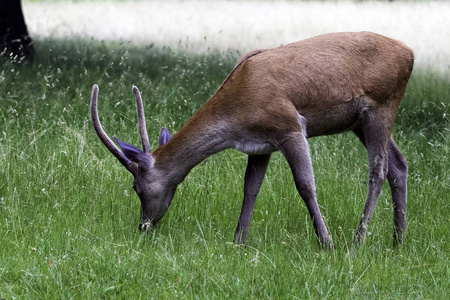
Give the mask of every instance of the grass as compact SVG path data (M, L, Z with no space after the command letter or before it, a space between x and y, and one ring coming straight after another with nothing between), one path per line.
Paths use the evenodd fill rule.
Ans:
M91 40L37 40L36 45L38 57L33 65L1 61L0 81L0 299L96 299L103 298L170 299L174 298L341 299L444 299L450 289L449 275L450 245L448 237L450 208L449 118L450 88L448 81L426 70L415 69L395 124L393 135L409 163L408 234L403 245L395 250L392 245L393 214L389 189L386 183L372 221L369 240L356 252L350 245L364 205L367 175L366 152L352 134L310 139L320 207L337 248L333 253L319 250L308 213L295 188L290 171L282 155L276 153L273 157L255 208L247 248L231 244L241 205L246 156L234 150L225 151L211 157L192 171L178 189L172 205L157 230L147 233L138 232L139 201L132 188L132 177L109 153L96 136L89 119L89 103L92 84L100 85L99 112L105 131L130 143L139 144L131 84L138 85L143 95L151 144L156 147L159 128L166 125L172 132L178 130L209 97L233 67L235 54L230 51L219 55L195 56L168 49L138 48L129 44L95 42Z

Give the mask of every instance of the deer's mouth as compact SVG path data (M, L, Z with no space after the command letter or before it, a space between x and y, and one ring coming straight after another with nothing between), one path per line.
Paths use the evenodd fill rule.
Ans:
M138 227L140 231L142 231L144 232L152 229L158 226L158 221L155 222L148 220L145 221L140 223Z

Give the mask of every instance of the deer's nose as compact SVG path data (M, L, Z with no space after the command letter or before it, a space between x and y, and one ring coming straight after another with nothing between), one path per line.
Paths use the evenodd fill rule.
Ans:
M158 222L145 221L147 222L140 223L138 228L139 228L140 231L146 231L151 229L157 226L158 224Z

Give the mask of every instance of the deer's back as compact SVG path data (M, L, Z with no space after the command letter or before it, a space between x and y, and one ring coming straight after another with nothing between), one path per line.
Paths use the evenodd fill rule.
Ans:
M313 118L317 121L319 115L331 121L324 124L317 124L316 130L311 131L311 135L327 134L346 130L355 114L361 107L363 101L372 101L371 105L383 105L387 102L399 102L402 97L392 97L396 94L403 93L412 70L414 56L412 50L400 42L377 34L367 32L326 34L272 49L252 51L241 59L210 101L211 106L217 107L221 112L241 119L252 120L256 123L266 123L278 119L281 123L296 120L301 113L310 124ZM341 115L336 124L333 119L337 113ZM397 108L400 103L393 103Z

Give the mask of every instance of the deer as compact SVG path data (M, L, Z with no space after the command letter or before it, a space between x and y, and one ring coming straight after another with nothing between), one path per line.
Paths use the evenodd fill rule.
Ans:
M138 88L133 86L137 110L138 127L143 150L115 138L120 150L101 127L97 109L99 87L95 84L92 90L90 109L94 128L99 138L106 147L134 177L133 187L140 199L141 211L139 230L144 231L156 227L171 204L177 187L193 168L208 157L225 149L233 148L249 155L244 178L243 202L234 237L234 244L246 244L254 205L273 152L281 151L290 167L297 190L304 202L310 215L319 245L334 249L334 245L318 206L312 161L309 151L308 138L352 131L366 148L369 163L368 182L368 191L363 213L354 237L354 243L358 245L366 239L369 226L385 179L389 182L394 210L394 247L403 241L407 228L407 162L391 135L393 124L413 68L414 60L413 50L399 41L372 32L346 32L325 34L281 46L277 48L251 51L241 58L213 95L174 136L164 126L160 132L157 149L151 151L147 132L142 99Z

